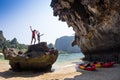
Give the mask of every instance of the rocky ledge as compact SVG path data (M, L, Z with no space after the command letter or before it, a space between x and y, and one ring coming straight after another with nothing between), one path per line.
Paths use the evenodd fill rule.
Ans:
M54 13L53 11L54 16L59 16L59 20L63 21L67 23L69 27L73 27L73 29L75 32L75 39L72 44L73 46L77 44L81 49L81 50L85 56L84 60L90 60L95 61L93 60L102 61L115 61L119 63L120 63L120 25L120 0L52 0L51 5L50 5L53 9Z
M41 42L41 43L33 45L28 46L28 50L24 53L21 51L17 51L17 50L13 48L9 48L5 47L3 49L4 58L10 61L9 62L9 63L12 69L12 70L16 71L17 70L30 70L45 71L50 71L53 63L55 62L58 56L58 51L53 48L49 49L47 46L47 43L45 42Z

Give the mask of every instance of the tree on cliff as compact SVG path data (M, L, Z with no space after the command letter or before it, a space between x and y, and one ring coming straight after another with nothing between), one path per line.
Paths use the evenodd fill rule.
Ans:
M20 44L17 40L16 38L13 38L11 41L7 40L6 43L7 46L11 48L12 48L21 49L19 50L23 49L27 49L27 46L24 44Z
M48 48L54 48L54 46L51 42L49 45L48 43Z
M4 32L0 31L0 48L2 48L2 47L5 43L6 39L4 38L3 33Z
M13 38L10 43L11 45L11 47L16 48L18 48L18 44L19 46L17 39L15 38Z
M22 50L20 49L27 49L27 46L24 44L20 44L17 40L17 38L13 38L10 42L10 40L6 40L4 36L3 37L3 33L4 32L0 31L0 52L2 49L4 45L5 47L5 45L10 48L14 48Z

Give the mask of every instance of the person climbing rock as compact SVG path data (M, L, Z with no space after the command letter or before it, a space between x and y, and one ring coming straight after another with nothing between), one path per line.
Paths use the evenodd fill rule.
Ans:
M34 38L34 45L36 41L35 33L36 35L36 30L34 29L33 31L32 28L30 25L30 29L32 33L31 46Z
M45 35L43 34L40 35L40 32L38 30L37 32L37 39L39 44L40 42L40 36Z

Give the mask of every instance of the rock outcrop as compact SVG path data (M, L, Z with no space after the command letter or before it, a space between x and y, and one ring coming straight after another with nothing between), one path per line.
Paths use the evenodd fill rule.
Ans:
M50 49L47 47L47 43L45 42L41 42L41 43L33 45L31 45L29 46L27 51L24 53L20 51L17 51L17 50L13 48L9 48L5 47L3 48L3 52L5 59L9 60L9 63L13 71L14 70L30 70L45 71L50 71L53 63L55 62L58 56L58 51L53 49L54 48Z
M120 25L120 0L52 0L51 4L51 8L52 6L54 12L54 16L59 16L59 20L64 21L68 24L69 27L73 27L73 30L75 31L77 38L76 36L74 43L71 45L77 44L81 49L81 50L85 56L85 60L92 60L105 61L109 61L113 60L120 63Z

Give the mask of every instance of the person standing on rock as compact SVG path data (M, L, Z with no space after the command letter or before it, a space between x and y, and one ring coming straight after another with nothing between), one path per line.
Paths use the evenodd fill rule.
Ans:
M40 36L45 35L43 34L40 35L40 32L38 30L37 32L37 39L39 44L40 42Z
M33 31L32 28L30 25L30 29L32 33L31 46L34 38L34 45L36 41L35 33L36 35L36 30L34 29Z

